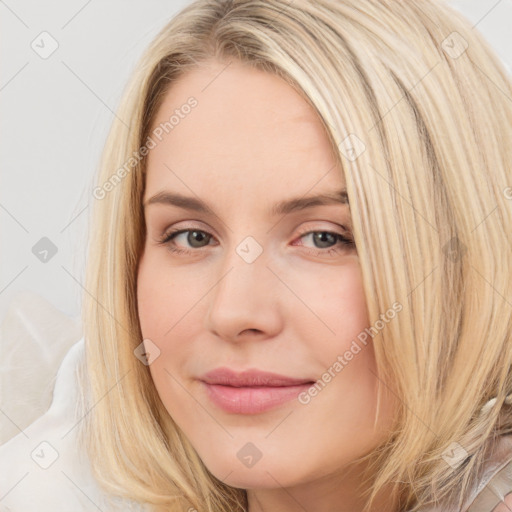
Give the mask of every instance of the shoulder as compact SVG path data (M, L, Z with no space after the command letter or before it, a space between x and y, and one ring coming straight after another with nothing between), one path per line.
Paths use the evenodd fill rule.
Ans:
M9 511L34 510L37 503L37 509L44 512L52 510L59 511L65 507L64 503L78 511L86 510L84 502L79 495L80 489L89 487L83 483L89 482L82 466L73 456L76 452L76 433L73 427L76 421L73 405L78 398L76 384L74 377L74 370L78 361L83 341L81 340L69 349L58 369L51 406L45 413L0 447L0 493L3 497L2 503Z
M72 510L79 512L94 510L112 511L119 510L115 505L116 499L105 493L93 477L90 464L78 438L78 432L84 413L77 407L82 391L77 380L76 371L83 356L84 342L83 338L69 349L58 370L51 405L47 412L7 442L0 446L0 482L1 510L20 512L35 510L42 512L65 512ZM136 510L124 506L123 510Z
M491 511L493 512L510 512L512 509L512 492L509 493L509 494L505 496L503 500Z
M512 435L507 435L500 438L493 454L486 463L482 477L478 485L474 490L467 503L467 512L510 512L512 509Z
M506 435L499 438L493 452L486 461L483 470L481 478L471 491L468 497L464 503L461 510L456 511L442 503L436 507L421 508L421 512L512 512L512 435Z

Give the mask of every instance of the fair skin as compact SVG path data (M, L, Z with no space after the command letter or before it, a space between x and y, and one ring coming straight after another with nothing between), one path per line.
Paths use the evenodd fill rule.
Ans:
M198 376L221 365L240 370L255 368L294 377L318 380L369 324L357 248L341 243L336 234L350 239L350 211L347 203L340 202L274 215L271 207L286 199L335 192L344 187L343 172L334 159L320 120L308 104L282 79L234 62L226 68L226 63L213 61L182 76L168 91L152 126L164 122L193 95L199 104L149 152L144 203L163 190L207 201L213 214L156 202L145 206L146 241L137 276L138 309L143 337L158 346L160 354L149 367L157 391L166 409L190 441L210 472L229 485L248 490L249 512L273 511L360 512L363 501L356 487L361 480L362 466L345 467L354 459L370 452L385 436L393 418L392 395L385 395L380 421L374 426L378 378L371 340L307 405L295 399L258 414L239 414L222 410L209 398ZM237 246L250 235L264 251L250 264L237 253ZM243 464L236 453L250 441L262 456L251 468ZM375 503L374 511L397 512L396 505L385 492ZM190 229L164 244L157 243L172 229ZM189 252L172 253L170 246Z

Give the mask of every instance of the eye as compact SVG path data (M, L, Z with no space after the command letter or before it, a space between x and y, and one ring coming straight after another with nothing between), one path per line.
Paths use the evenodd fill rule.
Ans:
M347 237L343 234L337 232L322 230L317 231L309 231L302 233L299 239L305 239L309 238L314 244L314 248L308 248L308 252L318 255L337 253L355 248L355 243L352 238Z
M199 250L208 246L213 239L213 235L203 230L191 228L184 228L177 230L172 230L164 234L158 244L167 246L170 251L177 254L191 254L200 252ZM356 248L353 239L340 233L326 230L320 230L316 231L307 231L300 234L298 240L307 239L308 236L313 241L314 247L312 248L305 246L304 243L294 245L303 246L306 250L306 252L321 256L347 251ZM185 248L179 246L176 242L184 234L182 244Z
M169 250L176 253L183 254L195 252L193 250L183 249L177 246L174 240L181 235L188 234L185 238L186 242L194 249L199 249L208 245L213 236L205 231L197 229L182 229L178 230L173 230L169 233L165 233L163 238L157 243L164 245L168 245Z

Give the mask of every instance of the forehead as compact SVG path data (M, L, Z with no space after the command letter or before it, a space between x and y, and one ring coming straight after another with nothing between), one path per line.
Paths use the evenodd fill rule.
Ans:
M343 184L342 171L333 156L329 140L320 119L312 107L285 81L279 77L247 66L236 61L229 64L211 61L185 74L170 87L152 124L152 131L167 124L167 132L163 131L160 141L153 137L157 145L149 152L147 163L146 196L167 189L207 197L216 192L220 200L232 201L228 193L238 192L247 196L279 200L285 195L303 194L310 190L315 193L339 189ZM193 108L180 110L192 96L198 102ZM169 119L174 115L174 125L169 129Z

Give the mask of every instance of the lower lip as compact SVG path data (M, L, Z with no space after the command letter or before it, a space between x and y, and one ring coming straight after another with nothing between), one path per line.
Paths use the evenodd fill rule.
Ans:
M276 387L265 387L261 386L247 387L236 387L221 385L210 384L203 382L206 388L208 394L213 403L222 409L227 412L239 414L257 414L274 408L297 397L301 393L308 390L314 383Z

